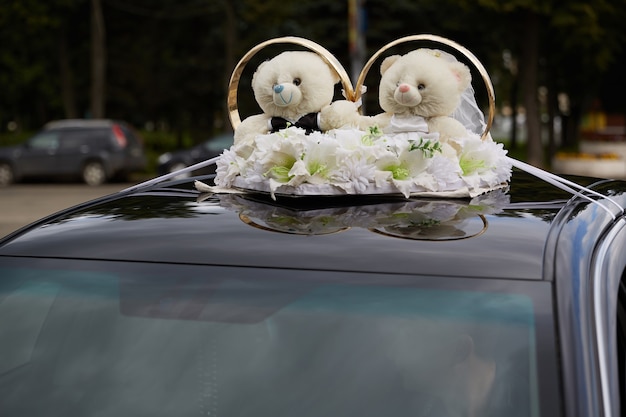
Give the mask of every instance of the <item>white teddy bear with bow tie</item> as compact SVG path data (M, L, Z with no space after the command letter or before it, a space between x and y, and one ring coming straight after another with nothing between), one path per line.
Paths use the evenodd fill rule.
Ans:
M341 127L355 109L351 102L341 103L332 107L330 105L334 96L336 84L340 81L340 77L333 68L329 65L316 53L307 51L286 51L259 65L253 75L252 84L255 99L264 113L246 117L235 130L234 143L241 152L246 149L251 150L254 145L254 139L259 135L275 132L290 126L304 128L308 134L313 131L326 131Z

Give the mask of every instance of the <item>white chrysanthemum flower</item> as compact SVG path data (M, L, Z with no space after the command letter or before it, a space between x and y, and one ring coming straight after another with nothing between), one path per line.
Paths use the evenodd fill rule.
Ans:
M342 159L341 165L338 169L335 178L335 184L347 192L353 192L357 194L364 193L366 192L370 184L370 180L374 178L375 166L369 163L365 160L359 157L359 155L355 153Z
M245 166L245 160L237 155L236 151L229 149L225 149L216 163L216 176L214 181L217 186L227 188L231 186L236 176L240 175L242 166Z
M257 159L250 158L247 162L246 166L242 168L240 176L246 179L246 182L250 184L260 184L265 183L267 179L264 174L264 167Z
M459 189L464 185L461 179L461 170L457 157L447 157L442 155L438 155L433 157L431 162L427 170L433 183L429 188L430 189L436 191L446 191Z

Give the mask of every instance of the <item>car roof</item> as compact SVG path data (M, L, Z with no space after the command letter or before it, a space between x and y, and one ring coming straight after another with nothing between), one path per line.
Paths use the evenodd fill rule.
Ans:
M193 180L180 180L115 194L71 208L42 220L0 241L0 256L17 256L233 266L244 267L318 270L537 280L542 279L544 249L555 217L571 196L522 172L515 172L508 188L487 194L483 200L457 200L386 198L291 198L279 196L276 201L264 194L202 194L195 190ZM616 182L612 189L626 190L625 182Z
M62 120L57 120L49 122L44 125L44 130L53 129L82 128L103 128L110 127L114 124L121 123L116 121L108 119L64 119Z

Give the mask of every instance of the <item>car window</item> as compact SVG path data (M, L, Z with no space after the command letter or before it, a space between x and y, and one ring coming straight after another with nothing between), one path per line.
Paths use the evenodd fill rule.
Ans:
M123 134L130 145L133 146L140 144L140 142L138 138L135 134L132 129L131 130L128 126L121 124L116 124L123 133Z
M206 268L156 265L147 270L142 265L107 263L106 269L70 269L66 261L51 268L0 268L0 326L10 343L0 344L0 389L7 394L0 405L1 415L40 415L51 408L65 407L68 415L90 415L96 411L111 415L225 415L256 416L387 415L447 416L462 415L501 416L557 416L558 391L546 371L556 359L544 346L546 336L537 321L550 298L536 299L533 291L509 292L455 288L445 277L430 277L417 281L388 276L349 274L324 274L302 271L258 270L216 267ZM548 382L549 389L540 389L540 381Z
M57 149L59 145L59 136L58 132L41 132L29 140L28 144L30 148L37 149L42 149L46 150L53 149Z
M112 143L111 138L111 131L107 128L99 128L95 129L72 129L63 131L62 139L67 142L69 146L89 145L99 147L97 148L107 147Z
M63 132L61 136L61 149L71 150L75 150L80 148L81 146L90 144L87 138L88 134L84 131L68 130Z

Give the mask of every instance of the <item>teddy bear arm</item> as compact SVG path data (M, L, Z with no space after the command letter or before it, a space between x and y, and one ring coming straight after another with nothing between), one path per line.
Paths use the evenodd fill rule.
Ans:
M360 116L357 106L354 102L347 100L338 100L322 108L320 114L320 130L325 131L347 127L357 127Z
M439 132L440 136L440 140L445 141L450 138L459 138L464 137L468 135L468 131L460 122L455 119L451 117L445 117L433 117L428 120L429 131L434 132Z
M234 132L234 142L236 145L251 144L256 136L261 134L265 134L269 132L269 123L270 117L264 114L259 114L257 115L249 116L241 122Z
M375 126L382 130L389 126L391 118L391 114L385 113L381 113L376 115L371 116L367 116L363 115L359 117L357 125L358 129L366 131L371 128Z

